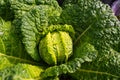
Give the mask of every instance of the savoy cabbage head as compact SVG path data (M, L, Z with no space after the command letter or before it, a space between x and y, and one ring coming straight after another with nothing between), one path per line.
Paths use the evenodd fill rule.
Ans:
M0 3L0 80L120 80L120 49L119 51L120 44L120 23L108 5L104 4L99 0L64 0L63 4L59 7L57 0L1 0ZM59 61L58 63L55 61Z

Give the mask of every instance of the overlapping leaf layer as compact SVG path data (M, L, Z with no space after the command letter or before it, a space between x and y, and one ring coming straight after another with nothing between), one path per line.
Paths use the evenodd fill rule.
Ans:
M0 80L44 80L55 80L64 79L63 75L66 76L65 80L67 80L70 75L70 78L76 80L120 80L120 49L119 51L120 43L120 23L114 15L112 11L108 5L104 4L98 0L65 0L62 6L59 6L56 0L0 0L0 56ZM67 31L73 39L73 55L69 58L67 62L59 65L51 66L47 65L44 61L40 59L38 48L39 41L50 31L60 31ZM71 27L60 28L59 25L70 25ZM50 28L51 25L56 25ZM74 32L73 27L75 30L75 37Z

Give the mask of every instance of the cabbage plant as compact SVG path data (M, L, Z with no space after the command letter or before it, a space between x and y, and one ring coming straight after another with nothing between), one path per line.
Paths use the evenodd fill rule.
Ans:
M64 0L60 6L56 0L0 0L0 80L120 80L120 51L119 46L120 48L120 23L114 14L110 6L101 2L101 0Z

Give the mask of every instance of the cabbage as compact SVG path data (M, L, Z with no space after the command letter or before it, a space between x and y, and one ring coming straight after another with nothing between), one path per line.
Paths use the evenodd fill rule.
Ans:
M108 4L104 4L99 0L64 0L62 6L59 6L57 0L0 0L0 80L120 80L120 23L114 14L112 10ZM46 60L46 56L50 58L50 56L45 55L49 53L55 55L57 55L53 53L57 46L60 56L58 59L63 61L58 62L60 64L53 63L54 65L49 65ZM52 51L47 50L48 47L50 47ZM71 53L68 56L67 53Z

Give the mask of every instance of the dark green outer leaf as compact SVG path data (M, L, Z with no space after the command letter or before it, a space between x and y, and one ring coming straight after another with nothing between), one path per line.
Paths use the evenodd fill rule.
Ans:
M13 10L15 14L15 18L19 18L25 14L25 13L29 11L33 8L41 5L44 6L42 5L47 6L52 6L56 8L56 10L57 8L59 12L61 9L58 4L56 0L8 0L8 1L11 6L11 8L10 6L11 10ZM54 17L56 15L55 13ZM54 10L53 9L53 11L54 11Z
M5 22L2 18L0 18L1 20L0 24L1 30L0 28L1 35L0 36L2 41L2 45L3 45L5 51L1 53L3 53L7 55L14 56L25 59L31 59L26 52L22 46L23 46L22 42L19 40L21 40L16 31L18 31L16 27L14 27L10 21ZM24 53L24 58L23 56Z
M60 15L61 8L59 6L56 0L1 0L0 3L0 10L2 10L1 15L3 18L4 16L2 15L6 12L4 11L10 11L11 14L11 12L14 13L10 16L14 16L11 18L14 18L13 22L14 26L18 29L18 35L22 35L20 34L22 31L21 32L20 27L24 21L25 22L26 22L25 25L27 22L25 21L24 20L24 19L21 21L23 15L24 15L28 12L30 11L32 13L28 14L31 15L28 17L34 17L32 16L37 17L34 20L34 21L36 24L34 26L30 25L28 26L33 26L31 27L37 26L37 27L36 31L34 27L33 33L32 31L30 32L34 34L30 35L35 39L36 35L38 37L37 40L35 42L31 40L30 45L32 42L33 46L34 47L29 48L29 42L28 45L25 41L24 43L25 39L23 41L24 45L25 43L25 48L27 45L26 51L32 55L33 56L35 52L36 59L34 58L35 60L39 60L38 50L37 52L36 47L39 41L39 35L37 31L37 30L40 31L41 31L41 27L46 26L48 26L48 23L51 24L55 22L57 22L58 18L55 18ZM35 9L37 10L38 7L40 8L38 9L39 10L41 14L39 16L39 14L37 11L38 16L37 14L36 16ZM9 15L10 14L8 14L7 13L5 17ZM29 37L30 37L29 33L28 36ZM23 33L23 38L24 36L24 35ZM49 21L48 19L49 16ZM57 10L58 8L58 12ZM24 29L23 32L24 33ZM40 7L39 6L42 6ZM30 50L32 51L29 51Z
M8 0L0 0L0 15L4 20L8 21L9 20L13 20L14 16L13 10L10 9L11 5L10 5Z
M40 57L39 56L37 47L41 36L40 35L40 34L43 30L43 26L44 28L49 26L51 24L47 23L49 22L49 16L53 16L51 15L54 14L54 8L51 6L52 7L45 5L47 6L39 6L32 9L27 13L25 13L27 14L23 16L22 21L21 29L23 37L23 42L27 51L32 57L33 59L38 60L39 60ZM53 9L53 12L50 11L52 11Z
M61 16L62 18L62 24L70 24L75 27L76 33L77 31L76 38L77 38L74 45L74 50L76 50L76 47L80 45L83 45L83 43L88 43L93 46L98 53L98 55L96 59L93 62L89 63L83 63L82 66L78 66L81 67L83 67L78 71L80 71L80 77L79 75L75 78L79 79L88 80L91 78L92 80L101 79L117 79L115 78L119 79L120 74L120 62L119 58L120 52L119 48L120 42L120 24L116 17L113 14L111 10L108 6L104 5L100 2L96 0L75 0L77 1L72 4L72 1L69 5L65 4L64 10ZM51 67L47 69L46 70L43 74L43 77L52 76L57 76L61 74L66 73L70 73L70 72L66 66L69 64L66 64L68 63L64 64L63 65L61 72L55 72L54 74L50 74L46 73L49 72L61 69L59 66ZM16 21L17 19L20 24L20 25L16 26L18 30L14 30L14 28L12 28L14 34L14 31L18 31L21 29L19 29L21 24L21 16L25 15L24 12L26 13L25 10L20 9L21 12L18 16L19 12L19 7L18 9L13 7L11 7L16 13ZM14 42L20 39L20 38L15 39L10 37L11 38L7 37L8 42L9 40L12 41L12 46ZM72 68L71 72L74 72L79 69L76 66L78 65L80 65L75 63L77 65L73 68ZM91 71L97 75L92 75L92 73L90 73L89 72L88 77L87 77L83 75L87 75L86 73L86 69L88 72ZM11 54L11 52L15 52L11 50L9 54L8 52L7 54L12 56L15 55L17 54ZM12 47L13 48L16 50L18 48L19 49L21 49L20 52L22 52L22 50L20 46L20 48L18 47L16 48ZM8 43L4 40L7 38L3 39L1 40L4 41L5 41L5 45ZM102 77L104 78L101 78L100 72L102 72L103 76ZM81 54L79 51L74 55ZM9 29L5 32L9 34ZM92 61L91 59L87 58L85 59L91 61ZM20 45L21 46L21 42L18 41L17 44L19 43ZM5 51L8 51L11 47L7 46L8 47L10 47ZM39 32L38 31L34 29L31 31L35 31ZM73 62L70 63L74 65L74 59ZM82 62L80 61L79 63L81 64ZM15 1L11 0L9 1L13 1L13 2ZM20 1L24 3L22 0ZM81 72L82 70L83 72L82 74ZM29 7L24 6L27 8ZM24 14L21 15L21 13L22 13ZM17 51L14 51L19 52L19 50ZM31 3L32 2L28 3L31 4ZM31 8L34 9L34 8L35 7ZM6 33L5 37L7 35ZM80 58L79 58L80 60L82 59ZM14 2L13 4L15 5ZM39 30L42 28L38 29ZM8 61L7 63L9 64ZM105 73L105 78L104 76ZM30 11L32 11L31 9ZM18 14L17 12L18 10ZM50 23L52 23L51 21ZM78 59L77 61L79 61ZM65 72L64 71L65 68ZM17 3L17 0L16 1ZM95 4L97 5L94 5ZM80 48L81 50L81 47ZM114 78L111 78L112 77Z
M39 56L37 48L40 38L40 32L44 31L43 30L42 27L46 27L55 22L57 22L58 18L56 18L60 15L61 9L58 4L59 3L55 3L58 1L52 0L48 0L50 1L44 0L39 1L33 0L29 1L25 0L27 1L18 0L12 1L14 0L9 0L10 4L11 4L11 8L14 12L15 13L14 26L18 27L19 33L22 33L22 36L23 40L22 41L24 45L27 52L28 53L30 54L33 59L38 61L40 60L40 56Z
M1 40L0 45L0 80L27 80L25 79L32 80L30 79L34 80L38 80L40 74L43 70L43 68L39 66L40 67L36 66L34 66L40 64L38 63L33 61L31 58L26 52L23 47L23 44L21 43L20 36L18 36L17 29L16 27L12 25L10 21L6 22L1 18L0 19L0 34L1 32L0 37Z
M31 12L26 15L28 16L24 16L24 18L22 20L23 23L21 29L23 37L23 42L27 51L32 57L33 59L38 60L39 60L40 56L39 56L37 48L37 44L39 40L39 33L36 27L35 26L35 25L39 26L41 25L38 25L34 22L36 22L36 19L39 15L37 11L38 10L33 10L35 9L31 10Z
M120 52L119 48L120 46L120 23L113 13L109 6L101 3L100 1L96 0L75 0L77 1L71 0L70 2L67 0L65 4L64 2L63 11L61 15L61 17L64 25L65 24L71 24L74 28L76 32L76 39L74 42L74 52L78 49L82 48L78 46L83 45L86 43L86 42L94 46L94 48L98 51L98 55L96 59L96 60L91 63L84 63L79 71L73 74L77 76L73 77L78 80L80 79L83 80L90 80L88 79L95 80L101 80L105 79L105 80L109 79L113 80L114 78L118 80L120 75L120 62L119 58ZM80 54L81 51L78 50L77 54L76 52L75 54L76 56ZM89 73L89 72L89 70L94 72L93 73ZM88 72L87 74L85 71L88 71ZM83 68L83 73L82 71ZM100 72L101 74L98 73ZM87 75L88 77L85 76ZM79 74L77 73L79 72ZM73 75L72 73L71 75ZM77 75L78 74L78 77Z
M80 58L76 58L76 59L72 61L65 64L62 64L58 66L50 67L49 68L45 70L46 71L42 73L41 76L41 77L45 78L49 77L58 76L62 74L71 73L73 73L81 67L81 63L84 63L84 59Z
M0 36L1 40L0 45L1 49L0 47L0 69L2 69L6 67L8 67L20 62L33 64L35 64L33 63L38 64L32 60L34 59L30 59L32 58L28 55L23 47L23 45L21 41L21 39L17 32L15 31L18 31L16 27L12 26L11 22L9 21L5 22L1 17L0 20L0 34L1 32Z

